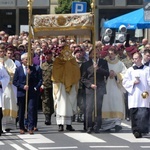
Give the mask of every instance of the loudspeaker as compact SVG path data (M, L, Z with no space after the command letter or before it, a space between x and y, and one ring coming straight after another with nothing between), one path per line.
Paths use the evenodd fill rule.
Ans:
M119 34L118 37L118 42L119 40L122 44L125 40L125 35L123 34Z
M109 28L108 27L105 31L105 34L111 35L112 34L112 30Z
M125 25L121 25L119 28L119 32L124 33L128 32L127 31L127 29Z
M105 42L109 42L110 40L110 36L106 35L105 36L104 34L103 39Z

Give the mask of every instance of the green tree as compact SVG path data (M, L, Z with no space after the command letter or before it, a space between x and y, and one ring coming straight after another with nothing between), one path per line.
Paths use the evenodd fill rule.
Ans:
M66 14L71 13L71 10L72 0L58 0L58 7L55 8L55 13L58 14Z
M90 3L91 5L91 0L58 0L58 7L55 8L55 13L58 14L66 14L71 13L71 9L72 3L73 1L86 2L87 2L87 12L90 12L91 10Z

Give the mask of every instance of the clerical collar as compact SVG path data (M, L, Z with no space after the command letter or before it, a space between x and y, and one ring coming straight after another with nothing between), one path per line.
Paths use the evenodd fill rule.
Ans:
M143 69L144 65L138 66L134 65L133 68L134 70L139 69Z

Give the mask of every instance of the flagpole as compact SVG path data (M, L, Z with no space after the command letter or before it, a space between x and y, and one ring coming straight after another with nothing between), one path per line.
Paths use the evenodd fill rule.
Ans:
M28 0L28 6L27 4L28 10L28 23L29 29L28 44L28 50L27 54L28 52L28 57L27 68L29 68L29 64L30 66L32 61L31 56L31 36L32 38L31 28L32 14L32 6L33 0ZM27 113L28 109L27 111L28 105L28 90L26 90L26 94L25 109L25 118L27 118ZM26 85L28 86L29 83L28 82L29 76L27 72L26 77Z
M96 60L96 49L95 45L96 37L96 24L95 11L96 7L95 2L97 0L92 0L91 6L92 12L94 18L93 19L93 28L92 32L93 42L94 56L94 62L97 63ZM94 93L94 107L95 105L94 109L95 107L94 111L95 119L97 116L97 102L96 91L97 91L95 88ZM96 86L96 68L94 68L94 83Z

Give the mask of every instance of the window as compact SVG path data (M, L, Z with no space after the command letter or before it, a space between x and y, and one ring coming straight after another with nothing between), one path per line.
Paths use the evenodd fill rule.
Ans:
M113 0L99 0L99 5L113 5Z
M0 19L1 21L0 26L0 30L3 30L7 33L11 35L14 35L16 31L15 32L16 28L16 10L11 9L7 10L6 8L6 10L2 9L1 11L0 9Z
M127 0L127 5L143 5L143 0Z

